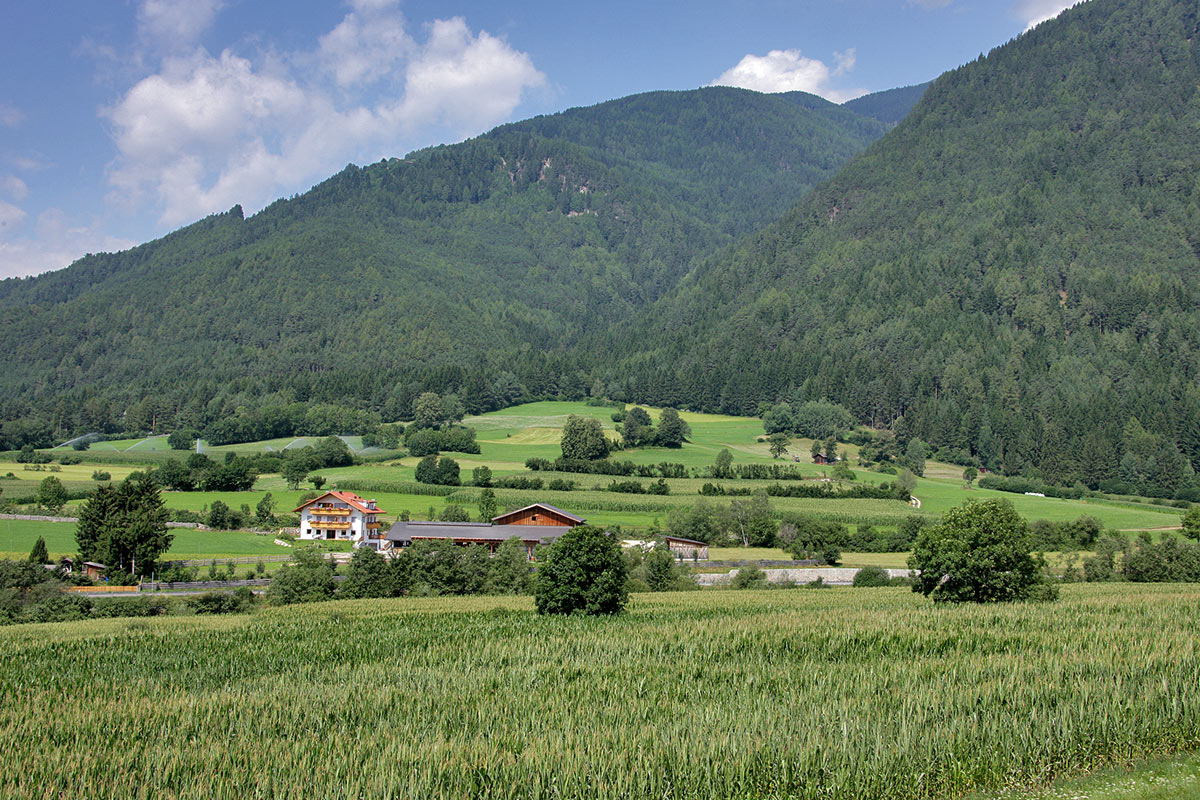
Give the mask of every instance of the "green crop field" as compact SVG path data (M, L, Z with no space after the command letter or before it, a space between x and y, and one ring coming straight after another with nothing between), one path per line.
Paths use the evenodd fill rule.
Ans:
M247 617L101 620L0 629L0 749L0 795L107 798L350 797L498 798L951 798L973 790L992 792L1200 747L1200 586L1091 585L1066 587L1059 604L938 607L902 588L687 593L635 596L629 613L609 619L537 617L528 598L447 598L341 602L266 610Z

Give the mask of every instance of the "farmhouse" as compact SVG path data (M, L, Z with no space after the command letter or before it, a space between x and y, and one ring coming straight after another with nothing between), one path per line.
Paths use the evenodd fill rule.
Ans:
M377 507L375 500L366 500L348 491L328 491L294 510L301 514L300 539L352 540L357 546L367 546L379 550L385 540L381 533L380 515L386 512Z
M534 549L539 545L548 545L573 527L584 524L586 520L552 506L538 503L500 515L485 523L466 523L411 521L400 521L394 524L385 536L389 547L404 547L421 540L448 540L458 545L484 544L492 554L506 539L519 538L524 544L529 558L533 558Z

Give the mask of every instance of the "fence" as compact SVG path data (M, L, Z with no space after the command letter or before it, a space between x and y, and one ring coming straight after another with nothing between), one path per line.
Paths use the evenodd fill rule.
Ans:
M182 590L238 588L243 586L260 587L269 585L270 580L265 578L259 579L219 581L179 581L175 582L155 581L142 582L141 591Z
M294 555L290 554L271 555L225 558L203 559L194 559L160 562L159 569L165 569L174 566L186 567L199 566L208 566L212 564L225 565L258 564L258 562L269 563L289 562L294 559Z
M99 584L94 586L76 586L66 587L65 591L76 593L115 593L138 592L140 587L136 585L128 586L124 586Z

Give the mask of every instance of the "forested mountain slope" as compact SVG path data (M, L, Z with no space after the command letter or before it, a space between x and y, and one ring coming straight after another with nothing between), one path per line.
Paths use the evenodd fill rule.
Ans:
M624 354L604 379L620 393L645 401L743 413L762 400L827 398L844 404L862 420L979 456L990 467L1039 472L1055 483L1122 481L1170 494L1190 482L1200 460L1200 30L1195 0L1091 0L934 82L909 117L776 224L698 269L643 318L640 327L607 338L595 348Z
M843 103L841 107L855 113L872 118L893 126L903 120L922 97L932 82L927 82L921 84L897 88L869 94Z
M9 355L0 377L1 447L41 444L78 432L205 427L241 407L272 407L295 401L320 401L371 410L390 420L406 414L419 391L457 392L473 412L527 397L584 392L593 365L571 348L581 334L603 327L619 328L630 313L670 290L697 261L774 219L887 129L885 125L808 94L770 95L716 86L690 92L655 92L505 126L461 144L434 148L362 168L351 166L301 196L281 201L245 220L239 207L123 253L89 256L59 273L0 283L0 348Z

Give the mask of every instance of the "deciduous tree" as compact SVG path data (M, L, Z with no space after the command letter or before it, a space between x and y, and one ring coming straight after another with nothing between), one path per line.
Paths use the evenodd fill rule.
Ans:
M913 589L939 602L992 602L1031 599L1047 599L1054 594L1043 575L1041 558L1032 553L1034 543L1028 525L1006 500L970 501L945 513L942 523L923 530L918 537L909 561L910 568L920 572Z
M535 604L539 614L564 614L579 613L591 615L615 614L622 611L628 599L626 586L627 568L616 540L601 529L589 526L578 526L559 537L549 549L545 561L538 570L535 593Z
M565 423L561 439L561 448L564 459L598 460L607 456L609 448L600 421L594 418L570 415Z

